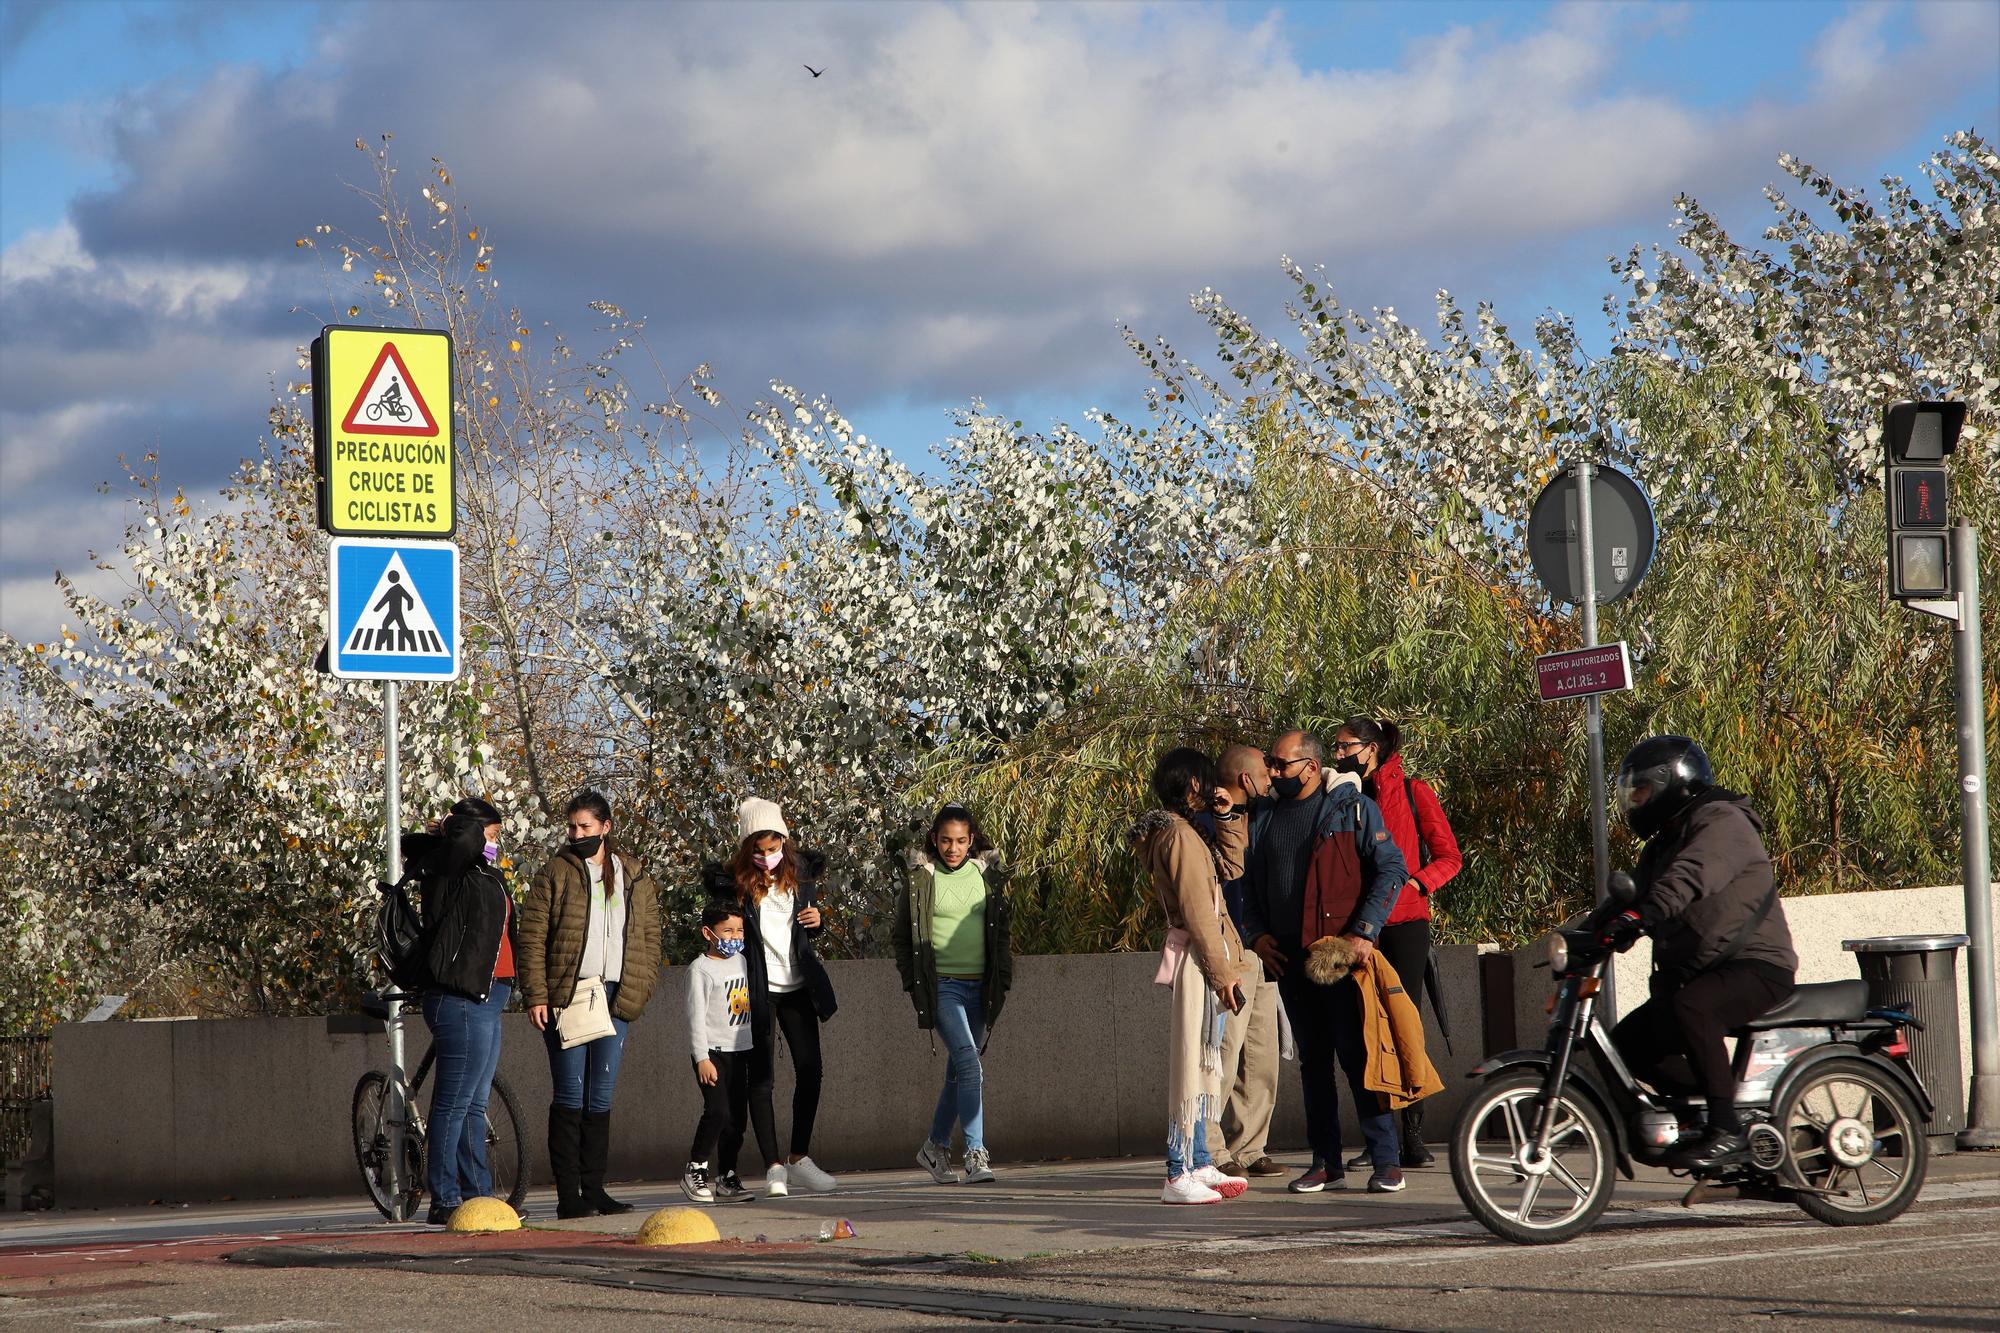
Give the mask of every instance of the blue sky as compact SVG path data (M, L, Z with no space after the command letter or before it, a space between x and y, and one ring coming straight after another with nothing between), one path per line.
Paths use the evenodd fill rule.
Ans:
M530 316L582 334L598 297L650 315L663 359L678 369L707 359L742 406L772 377L832 395L863 430L917 458L945 431L945 411L976 396L1034 423L1135 409L1142 381L1113 331L1120 318L1202 359L1209 345L1185 307L1189 291L1214 285L1254 318L1281 323L1278 254L1327 266L1343 299L1427 321L1432 291L1494 301L1517 324L1552 306L1590 320L1609 283L1604 256L1667 237L1675 193L1691 192L1746 236L1763 224L1762 188L1788 150L1855 184L1914 169L1955 128L1994 132L2000 98L2000 0L1843 4L810 5L111 3L31 4L0 2L0 630L36 638L62 618L49 576L115 544L122 516L93 484L115 474L115 455L158 448L168 480L210 493L261 429L271 384L295 373L290 350L315 332L318 276L291 247L314 222L351 220L356 138L391 129L407 166L442 156L501 248L512 296Z

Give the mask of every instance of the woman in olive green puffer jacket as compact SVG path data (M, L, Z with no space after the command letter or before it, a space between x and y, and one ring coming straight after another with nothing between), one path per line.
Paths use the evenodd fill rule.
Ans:
M629 1211L630 1206L605 1192L612 1105L628 1024L640 1017L655 987L662 962L662 937L658 886L637 860L612 844L610 806L601 794L586 789L569 802L566 814L570 839L534 877L519 913L520 952L517 961L522 999L545 1040L553 1085L547 1137L561 1218ZM574 1002L579 980L588 977L600 978L613 1032L564 1049L558 1030L559 1014Z

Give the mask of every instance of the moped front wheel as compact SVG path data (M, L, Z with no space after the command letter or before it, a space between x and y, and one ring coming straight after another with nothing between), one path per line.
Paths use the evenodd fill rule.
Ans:
M1786 1139L1789 1166L1798 1183L1825 1193L1799 1194L1794 1199L1808 1215L1834 1226L1880 1224L1896 1218L1915 1201L1927 1174L1929 1147L1925 1124L1911 1098L1890 1074L1866 1060L1838 1057L1813 1066L1778 1101L1776 1121Z
M1498 1237L1520 1244L1548 1244L1566 1241L1589 1227L1605 1209L1612 1195L1615 1152L1612 1132L1595 1104L1567 1090L1557 1098L1546 1161L1532 1157L1535 1128L1542 1101L1543 1073L1535 1069L1517 1069L1489 1078L1462 1107L1451 1132L1450 1155L1454 1187L1475 1220Z

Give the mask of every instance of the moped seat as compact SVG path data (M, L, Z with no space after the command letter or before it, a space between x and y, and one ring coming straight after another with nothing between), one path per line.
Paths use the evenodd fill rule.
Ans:
M1857 1021L1865 1016L1869 1006L1866 982L1857 979L1797 986L1786 999L1757 1019L1735 1030L1739 1032L1760 1029Z

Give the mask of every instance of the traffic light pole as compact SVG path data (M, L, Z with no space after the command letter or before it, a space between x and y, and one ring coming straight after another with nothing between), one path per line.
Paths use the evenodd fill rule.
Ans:
M1957 735L1962 816L1962 859L1968 945L1966 977L1969 988L1973 1065L1966 1127L1957 1138L1963 1149L2000 1149L2000 1014L1996 1014L1996 964L1990 860L1981 613L1977 529L1962 518L1951 530L1953 567L1958 579L1958 616L1954 634L1957 696Z

